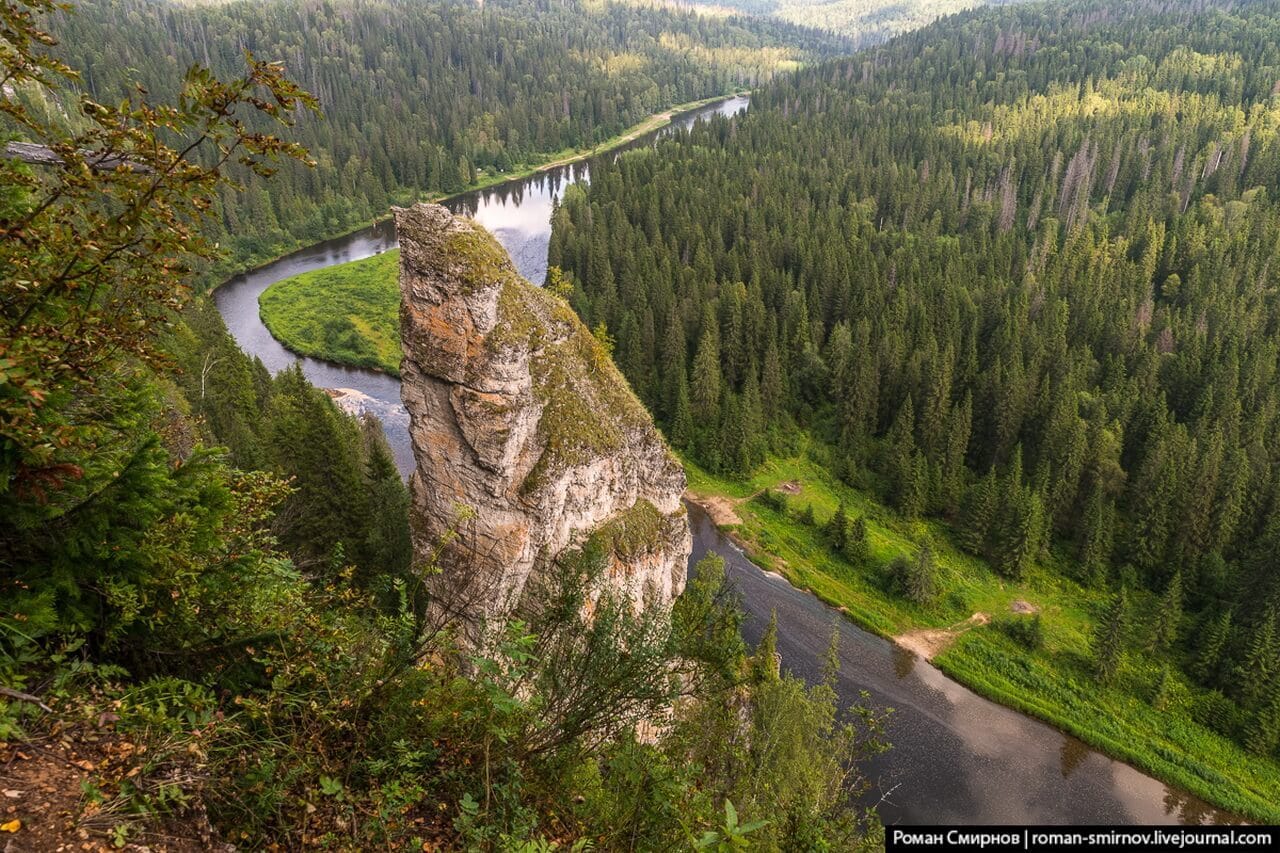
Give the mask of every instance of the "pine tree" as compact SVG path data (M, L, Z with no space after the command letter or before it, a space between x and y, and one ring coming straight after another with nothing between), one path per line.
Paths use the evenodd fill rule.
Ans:
M870 550L867 526L865 516L860 515L855 518L850 526L844 549L845 556L854 563L863 563L870 557Z
M1105 684L1114 680L1122 661L1127 640L1128 622L1128 608L1126 591L1122 588L1113 598L1102 617L1095 627L1093 645L1095 671L1099 681Z
M1181 570L1175 572L1159 602L1155 616L1155 622L1151 633L1150 646L1153 650L1167 651L1177 642L1183 616Z
M1220 673L1219 669L1232 634L1232 610L1224 609L1200 634L1199 652L1194 667L1195 676L1204 684L1217 683Z
M824 528L824 532L832 547L838 551L843 551L848 541L848 517L844 501L842 500Z

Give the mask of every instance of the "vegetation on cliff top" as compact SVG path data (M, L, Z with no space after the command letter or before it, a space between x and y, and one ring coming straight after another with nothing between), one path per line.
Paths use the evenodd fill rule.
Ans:
M830 575L835 599L880 631L965 618L972 578L1060 601L1042 616L1043 649L1022 649L988 628L971 631L939 662L963 679L1232 809L1274 821L1280 752L1280 576L1272 569L1280 526L1280 346L1276 318L1280 206L1272 191L1280 171L1275 82L1280 75L1280 3L1211 2L1190 13L1176 3L1079 0L973 12L756 90L746 116L699 126L687 137L599 165L588 186L569 192L555 218L549 261L573 277L573 304L588 325L610 330L621 369L677 447L718 476L751 476L772 453L786 457L805 436L824 448L822 465L850 489L891 505L904 526L929 520L903 557L931 545L942 587L935 603L909 606L877 584L879 564L816 560ZM959 564L947 542L975 558Z
M522 485L522 489L530 492L568 468L634 446L643 432L650 431L652 441L662 443L651 418L613 362L605 345L588 330L561 297L525 281L508 268L498 294L498 321L486 344L491 347L527 347L530 353L529 368L535 397L543 407L538 425L539 437L546 445L541 457ZM490 250L506 255L494 238L477 225L477 230L490 240Z

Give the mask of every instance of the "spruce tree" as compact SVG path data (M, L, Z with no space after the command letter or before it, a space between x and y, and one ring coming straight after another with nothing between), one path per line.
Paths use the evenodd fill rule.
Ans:
M1236 683L1239 697L1246 707L1256 708L1260 705L1273 679L1280 677L1280 645L1277 640L1275 611L1269 610L1255 629L1244 658L1236 669Z
M999 498L994 467L988 470L988 474L971 487L966 498L962 519L958 533L958 538L962 548L974 556L982 556L986 553L992 527L999 505Z
M1080 543L1079 555L1082 578L1086 584L1099 585L1106 577L1110 564L1114 518L1114 513L1110 503L1102 489L1099 487L1094 489L1086 506Z
M1254 716L1246 736L1246 748L1257 755L1272 756L1280 745L1280 677L1273 676L1265 699L1261 707Z
M870 557L870 550L867 526L865 516L859 515L852 522L845 542L844 553L849 560L855 563L865 562Z
M777 425L783 410L785 399L785 387L781 363L776 342L773 338L770 338L765 354L760 388L761 404L766 429Z
M743 439L742 468L743 473L748 473L764 462L766 449L760 387L753 362L748 368L741 401L741 410Z
M668 437L672 445L678 449L686 451L692 448L694 430L687 382L682 373L675 380L675 391L673 399L673 407L668 426Z
M1200 632L1199 651L1194 667L1195 676L1203 683L1212 685L1219 680L1221 663L1232 634L1232 610L1224 609Z
M963 496L966 471L965 460L971 432L972 420L972 395L967 390L963 400L952 408L947 427L945 456L943 462L939 498L943 511L952 518L959 512Z
M1095 672L1099 681L1105 684L1113 681L1118 671L1124 655L1128 629L1128 607L1126 591L1122 588L1113 598L1094 630L1093 649Z
M1043 524L1043 511L1039 496L1024 488L1019 488L1004 505L1002 523L996 536L994 557L997 570L1002 574L1016 580L1022 580L1040 548Z
M700 339L693 364L690 391L693 415L698 423L710 426L719 422L722 387L719 348L716 334L713 328L705 328Z
M914 602L918 604L927 604L936 598L938 591L937 569L930 546L926 544L920 550L914 559L909 564L909 569L906 579L906 595Z
M908 395L901 406L888 436L889 472L893 488L894 504L905 517L913 519L920 509L921 484L917 480L916 450L914 440L914 419L912 398Z
M1177 642L1183 616L1181 571L1179 569L1171 578L1158 604L1149 646L1154 650L1167 651Z
M842 500L824 528L824 532L832 547L838 551L844 551L848 540L848 518L844 501Z
M1152 706L1158 710L1165 710L1172 699L1176 683L1171 666L1166 662L1161 670L1161 675L1157 683L1152 700Z
M375 574L390 578L406 576L412 561L412 546L408 522L410 503L409 494L397 470L380 423L375 416L367 413L361 417L360 424L366 458L364 483L367 515L361 526L364 534L359 560L367 577Z
M744 421L742 403L736 394L726 393L721 407L722 417L718 432L722 449L721 458L723 469L729 473L737 475L745 475L750 469L748 438Z
M683 325L676 312L672 310L667 317L663 341L661 348L661 361L660 372L663 390L663 396L661 412L669 421L674 419L681 385L688 405L688 397L689 393L686 357L686 345Z

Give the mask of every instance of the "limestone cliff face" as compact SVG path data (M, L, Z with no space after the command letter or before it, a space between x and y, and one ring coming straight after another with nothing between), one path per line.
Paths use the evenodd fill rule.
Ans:
M501 246L482 227L435 204L395 210L401 253L402 396L409 413L416 468L411 480L414 546L419 558L432 554L448 531L455 528L436 587L437 598L472 621L506 613L521 600L530 578L569 551L590 543L606 552L608 582L626 590L638 603L667 604L682 590L692 540L681 498L685 485L684 473L618 370L565 302L520 278Z

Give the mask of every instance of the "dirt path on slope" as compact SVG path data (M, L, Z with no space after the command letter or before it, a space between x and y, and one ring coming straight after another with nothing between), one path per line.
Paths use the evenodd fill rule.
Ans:
M990 615L978 611L966 620L946 628L934 628L920 629L895 636L892 640L899 646L913 652L928 661L948 648L963 633L978 625L984 625L990 623Z
M761 489L745 497L735 498L722 495L707 495L688 490L683 495L684 499L702 507L718 527L742 525L743 521L736 509L741 504L751 500L769 489ZM802 489L799 481L792 480L768 488L790 495L798 495Z

